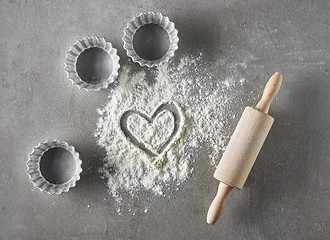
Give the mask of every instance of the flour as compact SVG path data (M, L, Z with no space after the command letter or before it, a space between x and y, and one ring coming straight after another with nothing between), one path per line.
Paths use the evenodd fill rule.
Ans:
M120 120L124 113L130 110L138 111L150 116L161 103L173 102L174 98L173 91L163 91L169 87L173 90L175 83L167 84L168 82L157 81L154 85L150 86L144 79L145 75L143 71L133 74L132 75L130 67L124 67L120 76L119 85L112 93L109 101L105 108L98 111L101 115L97 127L96 135L98 144L106 150L107 158L104 164L103 174L107 178L109 190L115 197L120 189L124 189L132 194L140 188L150 189L157 194L162 195L162 184L171 181L176 181L179 183L185 180L191 172L190 164L188 160L182 158L184 143L178 140L184 132L185 118L181 109L178 114L182 117L178 127L178 133L173 138L167 149L155 157L138 147L126 137L120 126ZM127 120L127 127L132 134L135 135L138 141L144 143L148 149L156 153L158 149L169 138L175 125L172 113L166 111L162 111L151 125L139 115L131 115Z
M144 143L147 147L147 148L151 149L155 152L159 151L160 147L166 142L166 140L170 138L171 134L174 130L174 117L170 112L162 111L157 118L152 124L148 122L145 118L143 118L137 114L129 117L129 121L128 128L136 137L138 141Z
M168 140L170 140L170 143L176 141L171 139L170 138L175 129L175 121L174 117L172 113L168 111L163 111L157 115L155 120L151 122L147 121L147 119L142 117L138 113L128 117L128 129L134 136L137 142L141 143L146 146L146 148L154 154L157 155L158 152L164 152L161 147L165 145ZM175 139L179 138L180 132L178 132ZM168 147L169 148L171 147L171 143ZM180 116L183 118L183 115ZM184 120L182 123L184 124Z
M108 103L99 112L100 116L95 134L98 145L106 151L106 157L104 161L104 166L101 170L102 176L106 179L109 192L120 201L122 192L127 192L132 195L136 194L141 189L149 190L158 195L164 195L164 189L174 186L174 190L193 173L194 154L203 147L208 149L211 165L215 165L215 160L223 150L229 138L226 128L229 122L235 117L231 110L246 80L234 69L230 77L221 76L215 77L208 72L203 62L202 53L197 56L189 55L183 57L176 63L164 64L153 70L143 68L138 71L133 71L129 64L123 66L118 80L118 86L110 92ZM173 103L177 108L177 120L172 112L165 109L152 118L159 106L167 103ZM127 118L125 124L120 121L127 111L133 112ZM127 126L127 132L123 131L123 127ZM148 74L153 74L155 78L151 78ZM171 137L177 127L176 133ZM128 133L131 138L127 137Z

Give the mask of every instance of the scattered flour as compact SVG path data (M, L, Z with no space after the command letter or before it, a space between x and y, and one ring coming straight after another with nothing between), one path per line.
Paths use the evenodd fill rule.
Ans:
M130 63L123 66L118 80L118 86L111 90L108 103L99 112L100 116L95 133L98 145L104 149L106 153L102 175L107 181L109 192L121 202L121 192L127 192L132 196L142 189L150 190L159 195L164 195L164 187L169 188L174 183L174 189L179 189L178 185L187 179L193 171L195 153L202 148L208 148L210 163L215 166L215 161L223 150L229 138L226 127L235 116L231 110L241 92L245 80L236 70L229 76L214 76L209 74L201 53L197 56L189 55L183 57L177 62L172 61L155 69L140 68L138 72L133 70ZM153 116L161 104L173 103L177 108L180 121L178 121L172 111L166 109ZM130 139L122 128L121 118L127 110L133 113L127 117L126 124L127 130L135 140ZM143 145L147 150L140 148L136 142ZM167 147L162 151L158 151L168 142ZM177 131L174 137L172 135L177 127ZM154 155L147 153L151 151Z
M162 111L151 124L144 118L137 114L133 115L128 118L128 130L135 135L137 141L143 143L146 147L154 152L159 151L160 147L169 139L174 129L175 120L173 114L168 111Z

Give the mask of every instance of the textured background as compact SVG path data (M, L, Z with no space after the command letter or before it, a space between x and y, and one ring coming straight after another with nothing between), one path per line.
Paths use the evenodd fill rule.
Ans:
M134 1L11 1L1 1L0 14L0 100L1 104L0 113L0 239L220 239L329 239L330 233L330 149L330 13L330 1L207 1ZM283 73L284 81L280 92L270 111L275 119L275 123L243 190L232 192L220 222L213 226L206 225L206 212L216 190L217 182L212 176L214 168L210 166L206 152L201 151L194 165L195 169L194 175L169 198L153 198L149 213L119 216L114 201L106 192L106 187L96 172L100 164L101 154L93 139L93 133L98 116L96 110L107 101L108 90L89 94L73 86L66 78L63 61L67 50L78 38L88 35L104 37L118 49L122 65L128 61L121 42L123 29L136 13L150 10L159 11L170 17L179 31L180 41L176 59L186 52L202 51L213 75L225 75L215 64L220 58L229 66L238 59L248 59L247 69L241 69L241 74L255 91L262 91L266 79L275 71ZM34 189L27 176L25 163L32 148L42 140L59 137L75 146L83 161L82 178L69 193L58 196L49 196ZM241 99L250 99L251 89L247 89ZM234 110L240 115L243 105ZM253 105L256 101L247 101L247 105Z

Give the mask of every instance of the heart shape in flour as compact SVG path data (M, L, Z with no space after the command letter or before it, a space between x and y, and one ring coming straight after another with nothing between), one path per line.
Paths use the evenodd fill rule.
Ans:
M178 139L183 129L183 113L177 104L173 102L165 103L159 106L150 117L142 112L135 110L127 110L122 116L120 120L120 127L127 139L151 156L154 157L165 152L171 147L172 143Z
M153 152L158 152L163 144L169 139L171 135L174 130L174 117L172 113L164 110L157 115L154 119L150 119L146 118L140 114L133 114L128 117L127 122L127 128L139 142L143 143L145 147Z

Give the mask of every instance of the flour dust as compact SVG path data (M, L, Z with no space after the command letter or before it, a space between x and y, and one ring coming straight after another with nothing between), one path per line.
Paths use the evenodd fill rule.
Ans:
M179 189L179 185L186 180L193 174L194 167L198 167L194 160L195 153L208 145L210 163L213 167L216 160L222 152L229 139L227 127L235 116L232 110L236 100L241 94L245 80L234 68L228 76L214 76L208 72L202 54L184 56L178 61L162 65L155 69L142 68L138 71L133 71L132 63L123 66L120 73L117 87L111 90L108 102L103 108L98 110L100 115L95 134L98 145L105 150L106 156L101 173L107 184L108 189L120 205L124 196L135 196L141 191L151 191L157 195L164 196L167 189ZM165 109L159 109L162 104L173 104L177 110ZM149 211L149 206L145 206L144 212ZM151 80L150 74L154 76Z

